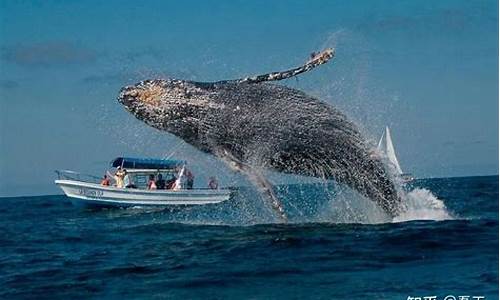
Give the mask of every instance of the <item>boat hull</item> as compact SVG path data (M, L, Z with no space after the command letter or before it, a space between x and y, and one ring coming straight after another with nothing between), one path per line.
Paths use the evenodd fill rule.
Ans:
M113 207L148 206L166 206L189 205L202 205L219 203L228 200L231 195L231 190L221 190L199 189L174 191L166 190L146 190L119 188L108 186L102 186L98 184L69 180L56 180L55 182L72 201L75 205Z

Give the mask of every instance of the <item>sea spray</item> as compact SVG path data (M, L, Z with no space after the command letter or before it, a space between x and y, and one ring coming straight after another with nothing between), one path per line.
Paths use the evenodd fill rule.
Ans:
M443 201L439 199L430 191L424 188L416 188L406 194L404 200L405 200L406 210L401 214L393 219L393 222L402 222L416 220L433 220L440 221L453 219L453 218L448 211Z

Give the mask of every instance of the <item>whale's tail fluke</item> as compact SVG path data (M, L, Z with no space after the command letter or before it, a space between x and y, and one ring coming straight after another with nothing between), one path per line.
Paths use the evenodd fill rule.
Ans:
M252 84L257 83L271 81L277 81L290 78L311 70L316 67L323 64L327 63L330 59L334 57L335 51L333 48L328 48L318 53L312 53L310 59L304 65L291 69L283 71L275 72L239 79L227 81L222 82L229 83L248 83Z

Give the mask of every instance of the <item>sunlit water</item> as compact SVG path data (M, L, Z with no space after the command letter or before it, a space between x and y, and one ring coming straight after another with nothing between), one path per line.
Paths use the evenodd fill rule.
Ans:
M421 180L414 183L406 197L407 212L392 221L371 202L348 190L329 185L300 185L278 186L277 191L290 217L290 224L279 224L271 208L252 189L242 188L235 198L222 204L191 208L155 209L136 208L89 211L74 207L65 196L3 198L0 213L2 224L0 231L0 298L74 299L81 298L181 298L226 299L241 298L264 299L405 299L409 296L483 295L490 299L497 299L498 288L498 176Z

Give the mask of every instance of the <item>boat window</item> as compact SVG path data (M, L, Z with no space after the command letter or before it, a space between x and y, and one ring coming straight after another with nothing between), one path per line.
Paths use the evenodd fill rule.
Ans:
M135 174L134 177L134 182L138 188L143 189L144 189L147 187L148 175L144 174Z

